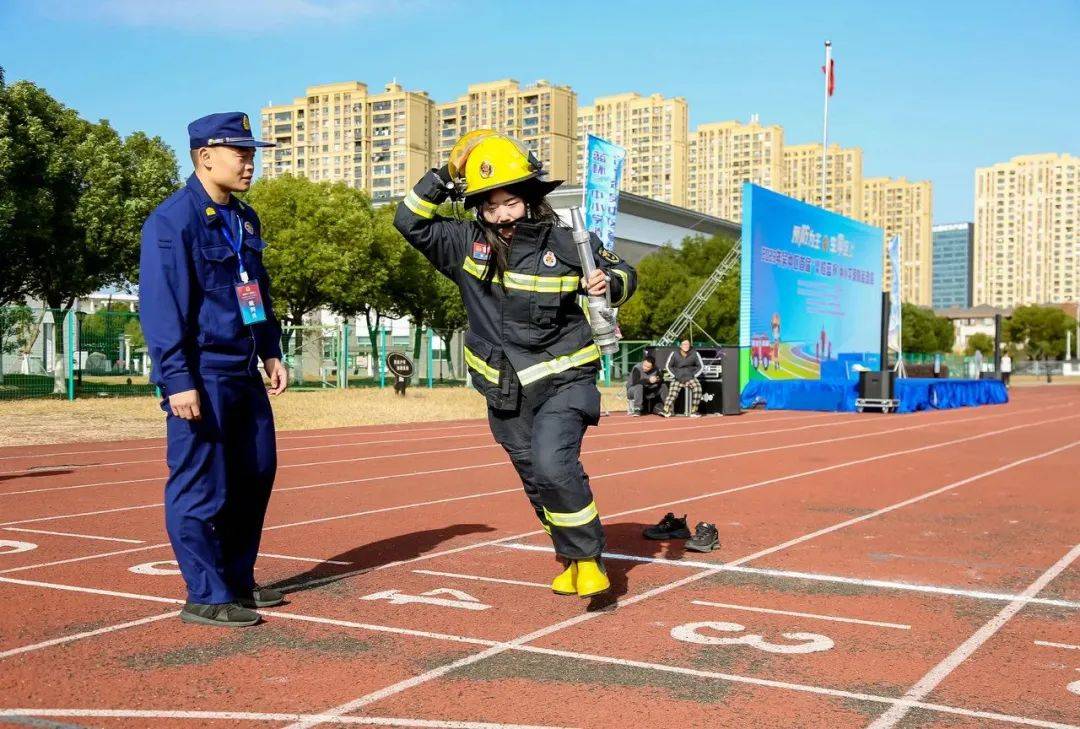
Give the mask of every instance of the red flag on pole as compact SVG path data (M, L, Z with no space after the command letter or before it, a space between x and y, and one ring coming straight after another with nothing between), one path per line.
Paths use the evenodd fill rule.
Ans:
M824 66L821 67L822 71L827 75L827 93L830 97L834 94L835 78L835 67L834 69L835 60L829 59L828 68Z

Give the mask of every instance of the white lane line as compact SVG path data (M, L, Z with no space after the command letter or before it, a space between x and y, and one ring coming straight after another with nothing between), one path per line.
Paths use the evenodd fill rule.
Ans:
M138 540L77 533L73 533L13 527L4 527L5 531L62 536L80 538L94 540L109 541L133 544L144 544L145 540Z
M1010 603L953 651L930 670L904 694L903 699L910 701L921 701L958 667L987 641L1027 604L1019 600ZM1020 595L1033 597L1074 562L1080 555L1080 544L1077 544L1026 588ZM894 726L906 716L911 707L893 706L869 725L868 729L888 729Z
M480 433L431 436L407 439L408 442L416 442L476 437L490 434L490 428L484 420L473 424L440 426L421 428L403 428L395 430L380 430L371 434L382 436L397 433L413 434L420 432L477 429ZM76 455L95 455L152 450L160 450L164 457L165 443L160 441L152 445L118 448L50 452L0 456L0 461L36 458L58 457ZM722 423L687 425L674 421L674 428L669 425L672 421L659 421L649 431L642 430L643 421L632 421L627 417L613 418L614 426L635 425L633 429L624 433L607 433L589 434L591 438L631 434L636 431L646 432L688 430L706 427L715 427ZM343 438L366 435L364 432L349 432L343 427L340 432L300 435L294 434L303 431L280 431L277 435L277 443L322 438ZM744 413L745 420L765 420L771 422L829 417L839 413L812 413L794 416L768 417L760 413ZM367 441L350 441L346 443L296 447L280 449L286 451L357 445L376 445L402 442L401 438ZM740 421L724 424L730 427L746 424ZM95 464L77 464L82 465L99 465Z
M0 651L0 660L12 656L30 652L87 638L110 633L132 627L143 625L179 615L179 611L170 611L165 613L109 626L53 639L34 644L8 650Z
M352 463L427 455L431 455L500 448L495 442L478 445L384 454L280 465L277 470L347 463ZM668 441L650 442L649 446L675 445L685 443L769 435L839 425L856 424L854 420L847 418L823 423L770 430L725 434ZM160 475L140 478L27 489L16 491L0 492L0 497L33 494L47 492L78 490L89 488L165 481L167 477ZM582 455L640 448L639 444L582 450ZM348 483L353 481L343 481L281 488L277 491L297 490ZM624 437L630 433L619 432L593 435L586 438L588 442L603 437ZM702 427L714 428L715 425L663 429L658 432L692 430ZM159 463L155 460L129 463ZM87 464L92 466L103 465L124 465L120 464ZM648 431L652 435L659 431ZM806 418L789 418L799 420Z
M353 564L352 562L326 559L302 557L272 553L258 552L258 557L264 557L318 564L327 564L349 566Z
M1035 640L1034 643L1041 646L1073 650L1080 650L1080 645L1076 645L1043 641Z
M487 437L488 442L478 445L453 448L441 448L365 457L283 464L279 465L279 469L302 467L314 465L342 463L436 453L464 451L482 448L498 447L488 433L481 432L474 434L463 434L404 439L400 438L372 441L352 441L319 445L287 447L277 449L278 454L295 451L408 443L466 438ZM680 425L645 429L638 423L625 423L634 427L616 432L590 432L584 440L589 441L601 438L622 437L637 435L648 436L662 433L721 428L728 430L745 425L758 425L751 420L733 422L715 422L692 425ZM163 457L150 459L68 464L52 464L0 472L0 476L38 476L44 473L69 472L75 469L101 468L147 464L163 464ZM829 413L824 417L833 417L832 424L856 422L849 414ZM803 415L768 419L768 422L815 419L823 418ZM43 490L60 490L53 488L0 493L0 496L39 492ZM120 482L99 482L92 484L82 484L58 488L76 488ZM149 477L135 481L148 481L160 477ZM101 455L102 451L85 452ZM31 454L22 458L35 457ZM121 451L104 451L108 453Z
M16 578L0 577L0 583L5 583L82 593L139 600L163 603L184 605L185 601L180 599L100 589L75 586L32 580L27 580Z
M895 706L902 705L938 712L1051 729L1078 729L1071 725L991 712L979 711L939 704L905 701L889 697L768 679L716 672L655 663L526 645L510 647L514 651L555 656L608 664L719 680L736 683L795 691L826 696L878 703Z
M0 717L105 718L172 719L218 721L257 721L262 722L315 721L325 723L378 726L453 729L564 729L547 725L528 725L499 723L383 717L361 717L325 716L314 714L243 712L231 711L157 710L115 709L63 709L17 708L13 709L0 709Z
M726 609L781 615L785 615L827 621L864 625L902 630L911 630L910 625L885 622L871 621L862 619L783 610L723 603L701 600L692 600L692 604L701 606L716 607Z
M1061 418L1020 425L928 445L886 453L831 465L699 495L609 514L604 517L606 521L616 517L645 512L760 487L793 479L828 472L846 467L947 446L1000 434L1023 428L1034 427L1080 416L1066 416ZM264 531L336 520L417 507L516 492L521 489L515 487L491 492L370 510L266 527ZM3 574L148 550L169 546L168 542L144 547L96 554L0 570ZM721 455L593 476L591 480L707 461L728 456ZM292 589L331 582L368 572L370 567L353 572L321 578L288 586ZM540 534L543 530L535 530L497 539L480 542L476 546L494 545ZM125 510L121 508L80 514L47 517L8 523L21 523L99 514ZM863 437L871 437L883 433L875 431L871 434L798 444L789 447ZM472 548L467 546L422 556L428 558ZM929 427L937 423L928 423L923 425L897 429L906 430ZM133 508L150 508L162 504L152 504Z
M1072 609L1080 609L1080 602L1046 598L1032 597L1025 598L1014 594L972 590L904 582L849 577L837 575L731 565L723 563L680 559L676 560L606 552L602 556L606 559L617 561L630 561L719 572L730 572L779 578L843 584L877 588L954 596L990 601L1005 601L1023 600L1030 603ZM552 547L511 542L503 542L499 546L512 549L553 553Z
M983 712L937 704L907 701L901 699L766 679L707 671L599 655L525 645L515 645L479 638L363 623L280 611L275 609L261 611L265 618L279 618L385 633L491 647L504 647L508 650L554 656L721 680L738 683L882 703L888 705L902 705L934 711L1056 729L1076 729L1066 725L988 712ZM176 615L176 610L162 615L119 624L77 636L69 636L17 649L12 654L42 649L49 646L104 632L111 632ZM336 723L340 717L325 714L309 715L291 715L289 720ZM51 583L35 583L45 588L100 594L101 590ZM155 596L120 593L111 593L117 596L156 602L171 600ZM0 716L26 714L24 709L0 710Z
M447 468L364 478L276 488L275 493L354 484L395 478L410 477L509 465L504 459L499 461ZM859 438L938 426L957 424L975 420L981 421L1029 412L1036 412L1071 407L1068 403L1048 408L1037 408L972 418L938 419L918 425L866 433L834 439L810 442L804 445L814 445L828 442ZM161 506L161 501L156 503L68 515L55 515L0 523L0 525L31 523L66 518ZM12 492L6 495L34 493L44 490L66 490L99 486L119 485L164 480L161 476L123 481L97 482L87 484ZM596 449L587 453L605 453L617 449L621 450L639 448L641 446L627 446L618 448ZM747 451L736 455L752 454L765 451ZM789 432L796 429L786 428L775 432ZM690 439L680 442L694 442L698 439ZM837 421L825 425L843 424ZM780 449L795 446L781 446ZM730 457L723 455L716 457Z
M604 610L584 613L513 639L502 646L495 646L369 693L323 712L334 715L347 714L440 677L459 668L474 664L500 654L515 646L521 646L603 615ZM739 565L798 544L906 506L973 480L969 478L946 487L932 490L920 496L910 498L856 519L846 520L828 528L818 530L788 541L774 547L759 551L733 561L728 564ZM710 571L704 571L664 584L624 600L620 604L621 609L690 584L710 576ZM983 473L983 475L1000 472L1009 468L1052 455L1075 445L1075 443L1018 460ZM308 729L320 722L297 722L286 729ZM924 697L920 696L911 700L919 700Z
M547 590L552 589L550 584L532 582L467 574L418 569L412 571L417 574L446 577L465 580L486 582L539 588Z
M590 481L682 466L771 452L878 436L927 427L935 423L921 425L799 443L747 450L599 474L590 476ZM805 472L802 475L823 472L854 464L871 462L896 455L904 455L997 435L1028 427L1034 427L1063 420L1078 419L1080 415L1072 415L1036 423L1018 425L943 442L873 456ZM611 514L607 518L678 504L690 502L767 485L789 477L764 481L632 510ZM373 513L366 511L323 517L268 527L267 530L327 522ZM411 475L422 475L465 470L494 465L508 465L504 460L489 464L480 464L421 472ZM351 481L292 488L291 490L344 483L355 483L402 477L398 476L379 476ZM453 497L454 501L474 497ZM492 493L504 493L516 489L509 489ZM392 510L401 507L386 507Z
M373 632L386 633L460 643L485 646L499 645L498 641L449 634L349 621L273 610L261 612L266 617L271 617L343 627L354 628Z
M1003 465L957 481L900 502L793 539L776 546L762 550L744 559L746 563L761 558L823 535L860 523L925 500L984 478L998 474L1026 464L1052 456L1080 445L1080 439L1062 446L1007 463Z

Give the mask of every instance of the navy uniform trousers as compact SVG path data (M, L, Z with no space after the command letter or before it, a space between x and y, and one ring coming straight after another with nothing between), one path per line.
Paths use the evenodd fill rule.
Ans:
M187 421L170 414L167 419L167 463L171 473L165 487L166 527L188 590L189 602L215 604L231 602L255 585L254 568L265 515L276 471L276 443L272 411L262 379L251 375L203 375L199 385L201 421ZM161 406L169 413L167 400Z
M521 479L526 493L545 529L550 532L557 555L570 559L599 557L605 546L604 534L586 473L580 461L581 443L587 428L598 423L600 412L600 394L594 382L595 375L591 372L587 379L575 380L563 385L542 400L532 401L522 397L516 410L500 410L489 408L489 424L494 437L507 452Z

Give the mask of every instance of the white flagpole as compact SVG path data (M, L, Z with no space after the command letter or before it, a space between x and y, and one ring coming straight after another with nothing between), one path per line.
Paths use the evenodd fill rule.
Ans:
M825 41L824 106L823 141L821 181L821 207L826 208L827 153L828 147L828 116L829 94L830 65L831 57L831 41Z

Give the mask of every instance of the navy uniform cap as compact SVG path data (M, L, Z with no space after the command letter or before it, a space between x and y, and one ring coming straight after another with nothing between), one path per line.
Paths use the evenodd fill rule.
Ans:
M241 112L226 112L207 115L192 122L188 125L189 140L191 149L218 145L238 147L274 147L275 143L255 139L252 134L250 121L247 115Z

